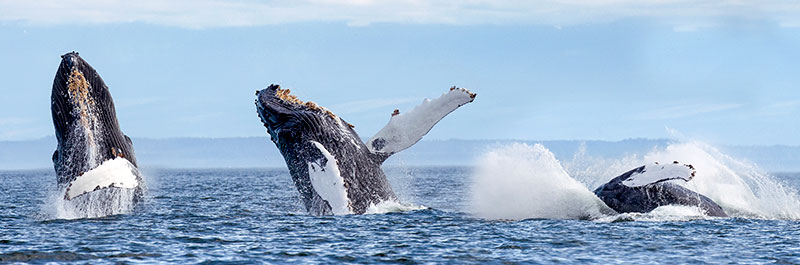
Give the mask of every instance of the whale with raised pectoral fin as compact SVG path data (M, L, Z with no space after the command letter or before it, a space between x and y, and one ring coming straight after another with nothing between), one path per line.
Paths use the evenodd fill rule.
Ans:
M354 130L352 125L330 111L312 102L304 102L277 85L271 85L267 88L256 92L256 100L257 112L271 139L282 154L305 207L310 214L319 215L364 214L370 206L397 199L380 165L393 154L410 147L421 139L439 121L452 111L463 105L473 101L476 95L465 89L454 87L437 99L426 100L411 111L401 114L398 109L392 113L389 123L365 144Z
M709 198L679 185L668 182L672 180L690 181L696 174L693 166L680 164L676 161L671 164L650 164L633 169L613 179L609 182L597 188L594 192L607 206L620 213L635 212L644 213L649 212L658 207L668 205L675 205L696 206L705 212L707 216L726 217L727 215L719 205Z
M120 213L140 199L143 191L143 182L139 172L132 143L129 137L123 134L118 123L113 101L107 86L95 70L74 51L63 55L52 86L51 109L58 146L52 157L59 187L65 200L88 216L101 216Z

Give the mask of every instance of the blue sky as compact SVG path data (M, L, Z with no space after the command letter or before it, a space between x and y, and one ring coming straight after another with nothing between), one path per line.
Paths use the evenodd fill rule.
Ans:
M133 138L266 136L254 109L254 91L276 82L300 97L324 105L355 125L362 137L369 137L386 124L393 109L408 110L427 97L436 97L455 84L478 93L476 101L449 115L425 139L572 139L617 140L629 138L685 138L725 144L800 144L800 28L800 4L783 1L582 1L328 1L245 1L221 0L137 1L136 5L121 1L0 1L0 88L0 140L26 140L53 135L49 97L60 54L75 50L94 66L110 87L123 130Z

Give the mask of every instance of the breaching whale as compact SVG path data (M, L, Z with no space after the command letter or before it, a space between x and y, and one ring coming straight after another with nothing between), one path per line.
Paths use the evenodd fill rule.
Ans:
M52 157L59 187L65 200L70 201L78 210L93 211L93 215L114 214L120 204L130 205L138 201L142 193L143 186L131 139L123 134L118 123L113 101L107 86L95 70L74 51L63 55L53 83L51 98L51 109L58 146ZM119 200L134 200L129 202Z
M726 217L727 215L719 205L709 198L705 196L673 183L667 181L672 180L679 180L690 181L695 175L694 167L690 165L681 165L677 161L671 164L650 164L633 169L613 179L609 182L597 188L594 192L607 206L620 213L635 212L643 213L651 211L659 206L674 205L697 206L709 216Z
M465 89L453 87L439 98L432 100L426 99L423 103L407 113L400 114L399 109L393 112L388 124L364 144L351 125L330 111L312 102L303 102L277 85L271 85L267 88L256 92L256 104L258 114L272 140L283 156L306 209L312 215L364 214L370 206L389 200L394 200L396 197L380 165L393 154L410 147L417 142L437 123L448 114L462 105L472 102L476 95Z

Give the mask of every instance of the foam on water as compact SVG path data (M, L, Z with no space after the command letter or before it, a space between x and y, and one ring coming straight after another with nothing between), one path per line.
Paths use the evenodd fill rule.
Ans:
M96 218L120 214L127 214L133 211L137 194L136 189L122 188L107 188L87 193L71 200L65 200L63 196L65 191L61 190L49 197L43 206L42 211L44 219L48 220L59 219L69 219Z
M659 207L647 213L625 213L601 217L593 220L597 222L613 222L636 221L686 221L713 218L707 216L701 208L695 206L673 205L668 205Z
M581 183L570 177L552 153L542 145L538 144L531 146L526 144L516 143L486 153L480 160L472 180L471 191L471 206L473 213L480 217L490 219L522 219L533 218L576 219L597 218L609 210L602 201Z
M366 210L365 214L381 214L399 212L404 212L420 210L428 209L428 207L421 205L417 205L402 203L398 201L394 200L388 200L379 203L370 205Z

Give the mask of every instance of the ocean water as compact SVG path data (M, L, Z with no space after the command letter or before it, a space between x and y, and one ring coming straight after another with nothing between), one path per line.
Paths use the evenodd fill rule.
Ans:
M606 214L582 189L591 190L600 180L615 177L593 168L604 160L577 156L569 161L558 161L542 146L520 145L500 148L488 154L475 167L393 167L386 170L392 184L406 206L379 208L376 214L317 217L306 215L286 169L144 169L148 188L144 201L130 213L98 218L66 219L50 199L55 193L55 174L50 170L18 171L0 171L0 262L47 263L242 263L468 263L769 263L800 264L800 221L796 218L795 191L800 185L800 174L787 173L758 175L716 158L722 168L711 170L710 162L690 187L717 196L710 188L704 188L700 177L714 178L714 174L733 174L751 190L750 205L723 198L721 204L735 217L710 219L690 207L662 207L649 214ZM663 150L628 158L633 163L652 158L663 152L697 152L689 147L674 146L678 151ZM784 192L782 196L765 196L761 191ZM740 188L726 184L730 196ZM626 167L628 162L622 162L611 166Z

